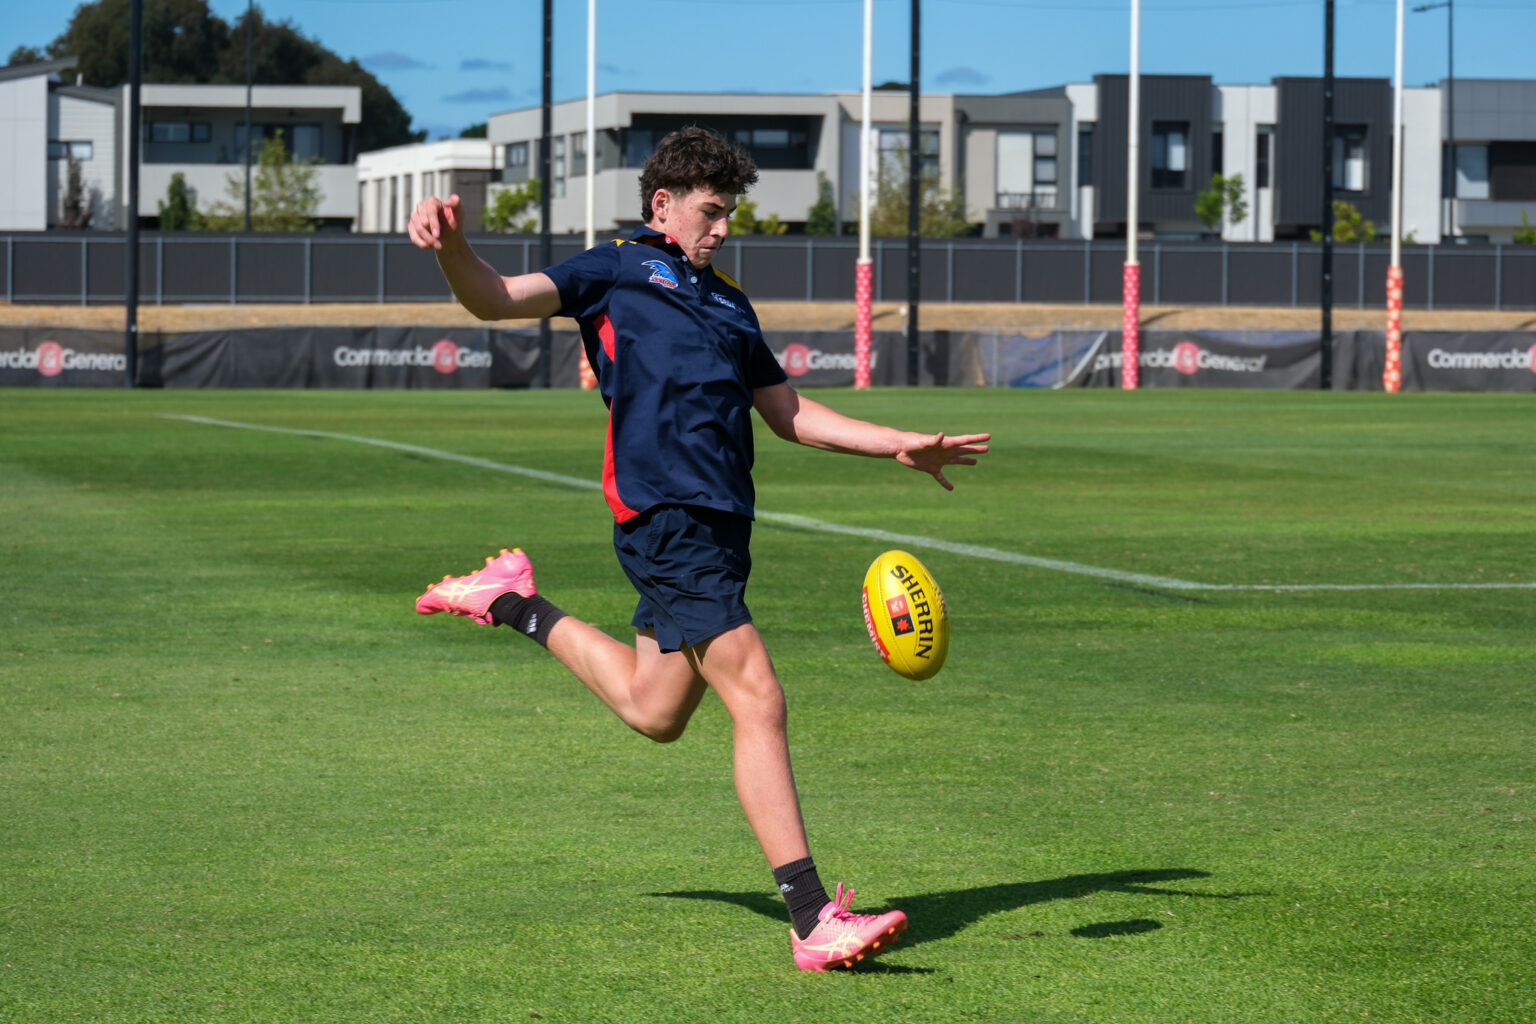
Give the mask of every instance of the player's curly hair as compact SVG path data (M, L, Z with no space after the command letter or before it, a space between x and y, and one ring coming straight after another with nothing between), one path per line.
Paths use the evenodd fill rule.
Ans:
M648 223L653 217L652 198L659 188L680 196L699 188L705 188L732 196L741 194L758 182L758 171L754 161L742 147L711 130L697 126L688 126L665 136L646 162L639 180L643 223Z

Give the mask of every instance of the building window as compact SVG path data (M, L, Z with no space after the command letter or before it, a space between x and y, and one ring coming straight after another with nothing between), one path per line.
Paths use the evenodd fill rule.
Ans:
M68 141L50 140L47 144L47 159L71 159L79 161L88 161L93 159L93 141Z
M1212 137L1212 153L1211 168L1213 176L1224 174L1224 130L1215 130Z
M211 141L211 124L207 122L145 121L142 131L143 141L162 143L205 143Z
M905 156L909 147L910 135L906 129L880 130L878 144L881 173L884 173L888 160L899 160L902 166L907 166ZM919 134L919 144L921 151L919 168L921 176L937 178L939 174L939 132L935 130L921 130Z
M1456 197L1467 199L1490 199L1489 176L1489 146L1485 144L1467 144L1458 142L1456 149L1457 177L1456 186Z
M1336 126L1333 144L1333 185L1336 190L1351 192L1365 192L1367 188L1368 174L1366 151L1366 126L1351 125L1347 126Z
M566 141L564 136L556 136L552 139L551 168L551 176L553 180L553 198L563 198L566 192Z
M1027 209L1056 206L1058 174L1056 130L1046 129L999 132L997 138L996 209Z
M422 173L422 198L425 199L436 195L436 189L435 172L431 171L427 171Z
M402 209L404 220L408 223L413 207L413 175L407 174L402 177L402 194L403 202Z
M397 232L399 206L398 201L399 178L392 175L389 179L388 205L389 215L386 230L391 233Z
M511 143L506 146L501 181L509 183L521 182L530 176L530 142Z
M1256 130L1255 145L1255 188L1271 188L1271 170L1274 129L1273 125L1259 125Z
M235 163L244 163L246 150L246 127L243 121L235 125ZM253 159L259 155L261 144L265 136L265 126L261 124L253 124L251 133L253 141Z
M1077 173L1077 186L1086 187L1093 185L1093 149L1095 125L1091 123L1085 123L1079 125L1078 136Z
M1151 187L1155 189L1183 189L1187 187L1188 153L1188 122L1154 122L1152 138Z
M285 144L293 160L319 160L321 156L321 135L319 126L311 124L297 124L288 127L285 133Z
M581 176L587 174L587 136L584 132L571 135L571 143L572 155L571 168L572 176Z

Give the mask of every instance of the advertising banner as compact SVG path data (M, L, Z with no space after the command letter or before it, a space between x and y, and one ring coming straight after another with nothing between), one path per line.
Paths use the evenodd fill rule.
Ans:
M1402 346L1402 387L1406 390L1536 392L1536 333L1526 332L1493 333L1411 332L1404 335Z
M166 335L161 368L165 387L178 388L488 388L492 362L485 331L470 328L346 327L304 327L243 329Z
M1320 354L1317 335L1304 332L1271 331L1259 332L1169 331L1142 331L1138 362L1140 387L1317 388L1320 377ZM1105 332L1092 353L1082 361L1074 383L1089 386L1120 387L1123 365L1118 332Z
M21 327L0 327L0 386L83 387L122 387L126 385L127 363L123 331Z
M764 331L765 339L789 378L794 387L853 387L855 366L854 335L851 329L844 331ZM920 333L916 376L920 386L984 385L978 352L978 336L972 332L937 331ZM908 340L905 331L876 331L871 333L870 382L872 386L907 386L909 370Z

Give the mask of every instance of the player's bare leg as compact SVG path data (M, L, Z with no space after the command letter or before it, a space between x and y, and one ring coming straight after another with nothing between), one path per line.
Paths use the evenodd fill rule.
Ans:
M704 695L706 684L685 652L662 653L650 631L638 633L634 648L571 616L560 620L549 633L547 649L627 725L657 742L670 742L679 738Z
M762 638L755 626L746 622L691 649L701 675L720 697L732 719L734 739L734 773L739 802L771 867L808 857L809 851L791 765L787 734L787 703Z

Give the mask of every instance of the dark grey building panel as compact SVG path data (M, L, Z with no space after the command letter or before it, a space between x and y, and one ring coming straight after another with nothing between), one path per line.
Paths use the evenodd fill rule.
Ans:
M1457 78L1452 91L1449 80L1442 80L1439 85L1442 95L1454 94L1456 135L1458 139L1475 142L1497 140L1536 141L1536 81L1499 79L1465 79ZM1442 107L1442 131L1448 131L1448 104Z
M1213 114L1214 92L1211 76L1161 76L1141 75L1139 179L1140 183L1139 219L1143 222L1162 221L1195 222L1194 203L1196 195L1209 185L1213 156ZM1098 119L1094 143L1093 177L1096 193L1096 222L1124 223L1127 213L1126 171L1129 145L1129 75L1100 75L1095 77L1098 93ZM1182 188L1152 188L1153 126L1160 121L1187 125L1186 169Z
M1318 227L1322 224L1325 163L1323 131L1323 78L1278 78L1278 123L1275 130L1276 226L1282 234L1287 227ZM1392 92L1389 80L1337 78L1334 90L1334 129L1358 125L1365 129L1366 180L1363 191L1335 191L1335 199L1352 203L1364 217L1382 223L1391 219L1391 170Z

